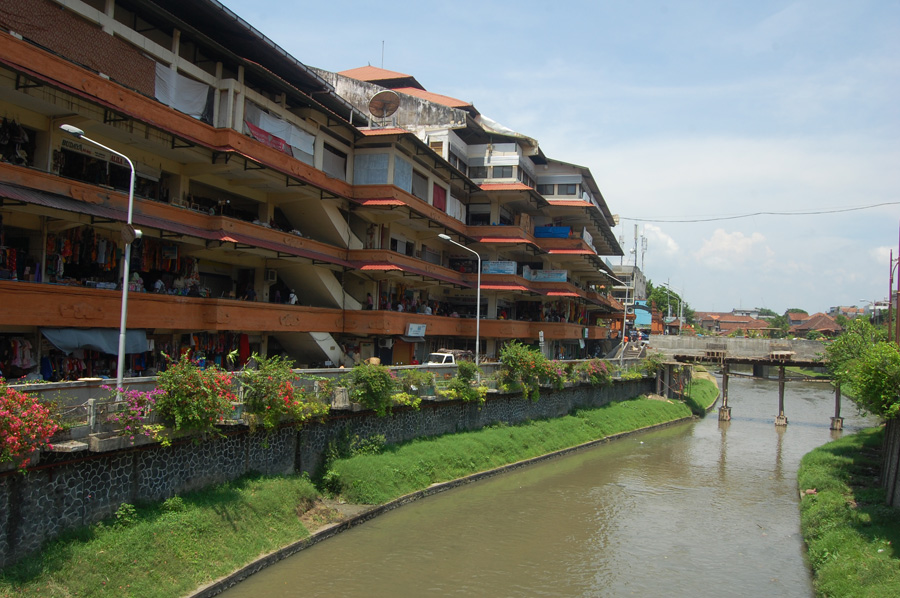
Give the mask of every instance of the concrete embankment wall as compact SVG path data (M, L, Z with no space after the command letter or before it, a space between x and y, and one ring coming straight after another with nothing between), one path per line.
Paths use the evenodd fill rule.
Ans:
M0 567L10 564L65 531L96 522L113 514L120 504L162 500L174 495L240 477L246 473L285 474L297 471L314 472L322 463L329 441L355 436L383 435L389 444L421 437L476 429L499 422L516 424L530 419L560 417L579 407L595 407L654 391L655 380L620 381L604 389L581 385L557 391L544 390L539 402L524 401L520 395L491 395L483 407L459 402L423 402L421 410L398 409L389 417L379 418L371 412L334 411L326 420L304 426L300 431L288 426L268 436L261 432L253 434L244 426L225 428L225 439L177 439L170 448L154 444L97 453L54 453L42 456L40 464L25 475L10 470L0 474Z

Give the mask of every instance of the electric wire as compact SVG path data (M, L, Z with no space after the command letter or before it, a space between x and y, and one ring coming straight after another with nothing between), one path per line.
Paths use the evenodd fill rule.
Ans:
M787 212L763 211L745 214L704 218L682 219L650 218L637 218L621 216L619 220L627 220L637 222L689 223L695 223L741 219L759 216L800 216L819 215L839 213L857 211L892 205L900 205L900 201L896 202L886 202L862 206L824 210L818 210Z

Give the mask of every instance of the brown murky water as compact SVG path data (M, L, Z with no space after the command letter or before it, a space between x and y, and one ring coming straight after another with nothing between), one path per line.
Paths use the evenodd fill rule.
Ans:
M828 427L835 403L828 384L788 383L786 398L787 429L774 427L778 383L737 378L729 382L733 421L718 423L714 413L702 421L637 436L434 496L391 512L266 569L223 594L225 598L262 597L551 596L555 597L682 596L813 596L813 592L799 531L797 468L803 454L835 437ZM857 416L854 407L844 403L845 434L874 423Z

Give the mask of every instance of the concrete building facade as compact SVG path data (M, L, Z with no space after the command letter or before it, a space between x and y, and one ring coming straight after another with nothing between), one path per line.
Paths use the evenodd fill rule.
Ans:
M306 66L215 0L35 0L25 3L0 0L0 156L0 372L9 379L27 375L52 380L110 375L115 359L103 337L118 330L131 168L118 156L59 130L64 123L82 129L87 137L129 156L135 167L133 222L142 235L131 244L128 314L128 374L154 373L161 355L187 351L225 366L232 350L244 361L253 353L289 355L299 366L346 365L377 355L384 363L410 364L436 348L473 348L479 311L483 355L494 358L505 341L544 342L548 355L578 358L614 335L623 305L608 295L608 257L623 254L611 231L615 221L589 169L545 157L536 140L502 127L468 103L426 91L413 77L369 67L333 74ZM396 112L377 117L372 98L385 90L397 95ZM445 235L482 256L481 284L474 255L438 235Z

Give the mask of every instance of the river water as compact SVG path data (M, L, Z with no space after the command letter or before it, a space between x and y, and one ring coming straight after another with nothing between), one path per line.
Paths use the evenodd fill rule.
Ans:
M227 598L259 596L280 597L551 596L555 597L682 596L814 596L799 529L797 470L802 455L840 435L828 429L835 401L828 383L788 383L785 397L786 429L773 426L778 404L777 382L732 377L728 384L732 422L718 422L715 411L701 421L641 434L439 494L388 513L304 551L257 574L221 595ZM875 423L858 416L851 404L843 403L845 434Z

